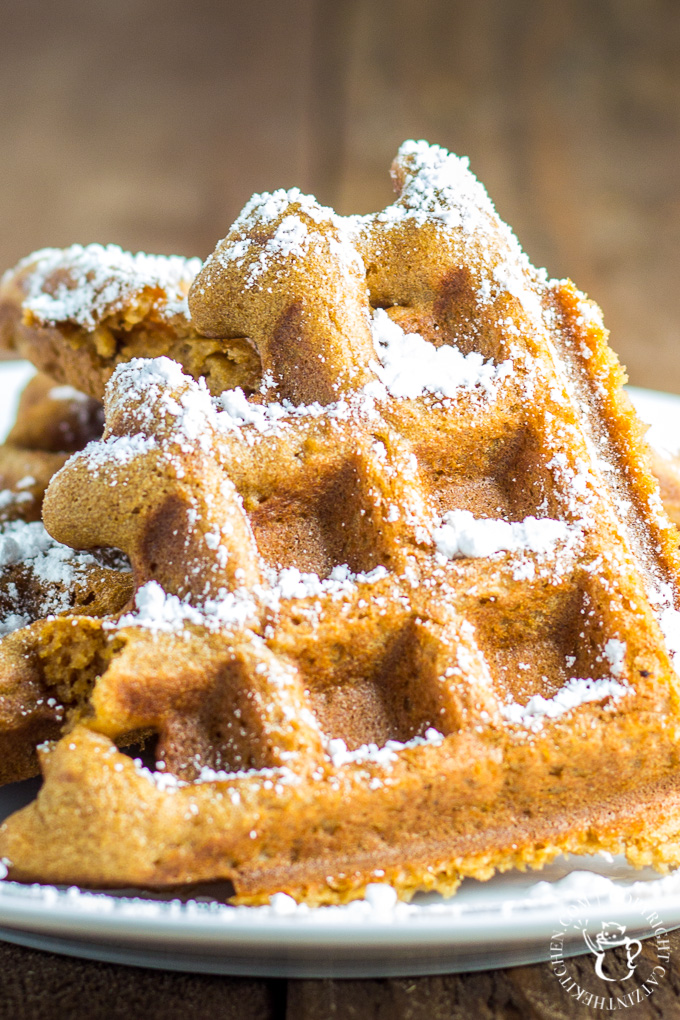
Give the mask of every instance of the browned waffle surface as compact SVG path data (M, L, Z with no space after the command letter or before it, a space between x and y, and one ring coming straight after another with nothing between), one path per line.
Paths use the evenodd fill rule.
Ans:
M167 354L179 362L190 375L205 377L214 393L236 385L252 389L259 382L257 358L251 344L200 338L190 322L186 300L190 285L200 267L200 259L127 253L115 245L74 245L65 249L45 248L26 257L0 280L0 346L32 361L41 371L96 398L103 397L104 386L117 364L138 356L153 357Z
M102 405L69 386L60 386L45 375L38 374L29 381L20 397L16 420L5 441L0 447L0 521L19 519L27 521L40 520L42 503L47 486L52 476L66 461L71 452L81 449L91 440L101 438L104 422Z
M680 457L663 455L651 449L651 464L653 473L659 483L660 494L664 507L670 518L680 528Z
M263 381L257 393L229 390L215 397L167 358L119 365L107 389L105 437L74 456L51 484L43 513L53 538L77 549L112 545L133 563L135 606L118 618L81 621L52 634L51 668L90 680L69 734L41 751L45 782L37 801L0 827L0 852L14 878L101 885L170 886L213 879L230 879L241 902L261 902L278 890L315 904L359 896L368 882L390 881L404 897L420 887L452 892L462 876L545 862L558 852L625 851L634 863L680 864L676 805L680 620L676 607L677 535L664 511L598 310L566 281L549 281L531 267L463 160L423 143L405 143L394 166L399 199L376 216L343 219L296 191L254 197L198 275L190 294L191 321L202 334L250 342L258 353ZM137 733L146 736L150 768L116 748Z
M20 399L16 421L0 451L0 783L20 779L38 772L35 744L60 734L73 693L66 677L47 679L51 667L45 665L40 650L53 625L45 619L56 614L104 614L121 610L131 595L131 575L111 567L115 559L108 553L97 557L62 546L48 535L39 519L43 496L52 475L65 463L72 451L82 449L91 439L100 438L103 430L102 404L67 386L59 386L47 377L38 374L28 383Z

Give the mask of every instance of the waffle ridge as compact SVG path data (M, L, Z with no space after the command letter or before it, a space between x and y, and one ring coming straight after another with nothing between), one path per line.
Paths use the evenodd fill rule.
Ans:
M240 902L260 902L281 889L311 903L351 900L371 881L390 881L405 898L420 888L452 892L465 874L483 878L512 866L539 866L559 851L625 850L633 863L677 864L677 688L676 533L664 513L598 310L567 281L550 281L533 269L463 160L423 143L405 143L392 169L400 197L381 214L343 219L297 191L255 196L198 274L189 295L190 318L200 336L252 343L261 364L261 388L213 395L168 359L120 364L106 389L106 434L73 457L50 485L44 509L46 527L57 540L75 548L122 548L132 563L137 596L125 613L73 627L105 664L73 730L41 754L46 781L38 801L0 827L0 849L14 877L104 885L164 886L227 879ZM157 767L151 770L115 748L133 734L154 735Z
M99 558L58 545L46 532L40 519L43 498L51 476L68 461L69 454L102 435L103 411L101 404L68 387L57 387L48 377L38 374L29 381L20 398L16 421L0 451L0 699L0 782L12 782L38 774L39 770L35 745L60 736L72 700L67 682L53 675L43 658L55 629L64 628L64 615L71 627L76 615L105 615L120 611L131 596L131 575L120 570L109 555Z
M41 372L100 401L115 366L137 356L154 357L163 355L173 357L192 376L205 378L215 393L233 385L250 386L255 362L250 345L208 340L197 335L188 315L187 292L201 264L199 259L125 252L116 245L74 245L66 249L42 248L23 259L0 278L0 347L32 361Z

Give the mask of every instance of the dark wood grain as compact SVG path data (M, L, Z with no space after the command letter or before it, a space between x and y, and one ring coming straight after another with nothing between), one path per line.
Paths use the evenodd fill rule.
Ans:
M591 1017L606 1014L578 1003L561 987L548 963L485 972L383 980L261 980L153 971L74 959L0 943L0 1020L101 1020L157 1020L321 1020L540 1020L570 1020L575 1017ZM636 1020L673 1020L680 1015L680 933L672 933L669 970L645 1002L619 1011ZM601 996L624 996L631 990L626 982L604 982L594 974L594 958L589 955L568 960L569 973L582 986ZM657 961L651 942L645 944L638 973L647 973ZM611 975L624 972L620 950L611 952L605 971Z
M340 198L345 167L345 147L349 126L346 120L348 113L348 55L352 45L354 0L316 0L312 28L311 63L309 106L309 174L312 190L322 203L335 207Z
M284 1020L286 1013L286 982L148 970L64 957L0 942L0 1020L153 1020Z
M619 1014L595 1009L579 1003L562 988L548 963L485 972L387 980L288 982L287 1020L328 1020L365 1020L503 1020L571 1020L576 1017ZM671 969L643 1004L620 1009L622 1013L637 1020L668 1019L680 1017L680 934L671 934ZM587 955L567 961L569 973L578 986L608 998L625 997L631 989L628 982L604 982L594 974L594 957ZM639 963L639 973L649 972L658 961L651 944L643 945L644 962ZM622 965L621 950L614 950L609 955L612 965L609 974L625 973L625 968L616 966L615 957Z
M53 6L38 0L8 0L3 5L0 39L0 225L0 265L9 265L37 246L95 241L119 243L127 248L207 255L253 191L297 185L307 189L308 109L313 0L258 0L220 5L209 0L136 0L91 4L84 0L64 0Z

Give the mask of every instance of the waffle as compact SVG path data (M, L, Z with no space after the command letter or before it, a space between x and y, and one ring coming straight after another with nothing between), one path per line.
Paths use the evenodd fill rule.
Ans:
M58 386L47 376L38 374L29 381L20 398L16 420L4 444L0 446L0 521L18 519L26 521L40 521L42 503L45 491L53 474L64 465L71 453L83 448L91 440L100 438L103 430L103 409L101 403L68 386Z
M97 556L72 551L51 539L40 522L42 500L51 476L65 463L71 453L103 433L103 411L101 403L38 374L28 383L21 397L16 421L0 454L0 783L34 776L39 770L35 748L39 742L60 736L73 696L64 678L50 675L51 665L46 663L39 650L49 645L51 631L62 624L45 618L64 613L70 618L75 614L107 614L120 610L131 596L131 576L115 567L116 557L108 553Z
M188 289L200 267L200 260L125 252L117 246L92 244L61 249L48 248L30 254L0 280L0 347L26 358L53 379L73 386L94 398L102 399L105 384L116 366L140 355L147 357L167 355L178 361L191 376L204 378L215 394L235 386L250 389L258 362L253 346L244 341L211 340L199 336L191 323L186 302Z
M680 458L673 456L663 456L656 451L650 450L651 469L659 484L660 494L666 512L676 526L680 528Z
M531 266L464 161L426 143L405 143L392 169L400 197L374 216L343 219L296 191L254 197L197 276L189 296L193 326L204 336L249 339L261 361L261 386L248 398L238 389L214 397L167 358L119 365L107 387L105 437L74 456L50 484L43 515L54 538L76 548L116 546L131 558L136 589L134 607L116 618L80 621L58 635L58 668L94 678L68 735L40 750L45 781L37 800L0 826L0 852L12 878L112 887L167 887L216 880L232 882L235 902L260 903L279 890L312 904L348 901L374 882L390 882L404 899L420 888L452 893L465 875L485 879L500 869L539 867L559 853L625 852L632 863L663 868L680 863L677 766L680 714L674 657L680 653L677 533L663 510L641 435L597 309L567 281L549 281ZM147 763L118 749L134 736L146 738Z

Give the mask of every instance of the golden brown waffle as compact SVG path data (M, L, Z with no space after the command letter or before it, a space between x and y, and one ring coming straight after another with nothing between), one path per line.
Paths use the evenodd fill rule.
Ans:
M59 249L45 248L24 258L0 280L0 346L26 358L52 378L74 386L93 397L102 399L105 384L116 366L138 356L153 357L165 354L179 362L190 376L205 378L213 393L238 385L249 391L258 384L258 360L251 344L243 341L211 340L199 336L190 321L186 301L188 289L200 266L199 259L128 253L114 245L90 245Z
M680 528L680 458L671 456L663 456L654 450L650 450L651 465L652 471L659 483L660 494L665 510L672 521Z
M101 403L68 386L60 386L45 375L38 374L29 381L20 398L16 420L4 444L0 445L0 521L19 519L26 521L40 521L42 502L50 478L66 461L71 453L81 449L91 440L100 438L103 430L103 409Z
M63 548L49 538L39 522L14 522L0 527L0 783L13 782L36 774L39 770L36 746L43 741L58 738L74 709L86 703L94 678L89 661L78 654L78 646L88 632L89 619L120 611L129 600L132 588L130 574L123 570L109 566L98 557ZM69 642L68 662L60 658L59 647L64 638Z
M66 677L57 676L53 663L46 663L39 650L50 640L56 624L44 619L55 614L108 614L121 609L131 596L131 575L106 565L110 553L98 558L63 547L48 536L39 520L42 500L51 476L64 464L71 452L82 449L89 440L102 437L104 411L100 403L38 374L28 384L21 397L16 421L0 453L0 688L0 783L20 779L39 772L35 747L39 741L59 737L73 693Z
M69 388L74 382L100 397L115 365L133 358L169 354L195 379L203 377L214 395L237 386L249 395L260 387L261 363L250 341L234 338L221 350L191 329L185 300L188 287L198 269L199 261L159 256L135 257L113 246L73 246L65 250L52 249L26 257L0 281L0 346L23 355L69 384L59 388L47 374L34 377L22 398L17 422L5 445L0 446L0 489L10 490L26 476L37 477L35 491L23 488L18 511L13 505L0 508L0 519L38 519L46 483L66 458L55 454L79 449L101 429L99 399L84 400L84 393ZM659 482L662 501L673 522L680 525L680 476L677 461L650 451L652 469ZM48 327L33 306L49 298L55 264L72 275L77 296L68 320L65 308L52 310L55 325ZM96 292L112 288L116 298L108 303L94 300L95 290L81 294L83 275L100 276ZM159 295L160 282L173 266L183 283L174 291L166 281ZM42 451L50 456L21 455L18 450ZM117 347L113 356L105 354L111 347L110 333ZM30 512L27 505L29 493L34 497ZM147 267L156 267L155 277Z
M391 882L403 897L420 888L453 892L461 877L544 863L560 852L624 851L635 865L679 863L678 686L673 660L680 652L677 534L663 511L633 413L596 307L565 281L548 281L531 267L463 161L425 143L405 143L393 167L400 198L376 216L343 220L297 191L254 197L198 276L189 295L193 322L203 334L249 338L262 359L263 388L249 400L234 390L216 399L167 360L120 365L108 387L105 438L74 457L49 486L44 521L55 538L75 547L115 546L131 557L137 592L134 612L61 630L52 646L61 670L98 677L72 732L40 753L45 781L37 800L0 827L0 853L14 878L108 886L162 886L230 879L241 902L260 902L281 889L311 903L351 900L373 881ZM119 751L115 744L149 732L158 736L151 770Z

